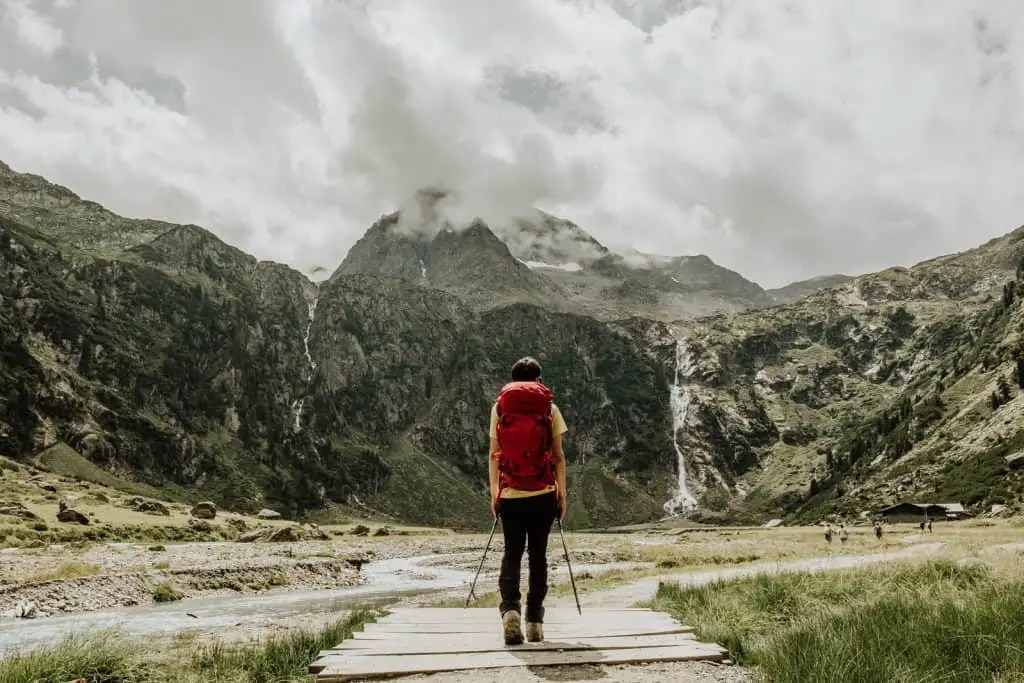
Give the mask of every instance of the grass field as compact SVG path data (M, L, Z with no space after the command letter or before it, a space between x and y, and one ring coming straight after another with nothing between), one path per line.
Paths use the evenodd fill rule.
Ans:
M1024 581L1019 569L943 560L912 566L877 567L825 573L767 575L694 587L663 583L650 605L695 627L698 638L723 644L738 663L758 669L769 683L793 683L809 681L824 683L903 683L933 681L963 683L1024 681Z
M119 638L116 633L108 632L85 638L71 638L51 648L21 655L9 656L0 661L0 683L61 683L83 678L89 683L283 683L308 680L306 670L318 651L339 644L374 618L370 612L357 612L315 631L296 631L249 645L201 644L192 639L181 638L172 652L152 652L140 643Z

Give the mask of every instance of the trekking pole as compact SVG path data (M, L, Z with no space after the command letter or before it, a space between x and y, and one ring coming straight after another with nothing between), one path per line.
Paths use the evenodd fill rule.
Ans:
M468 608L470 601L474 596L475 585L480 572L483 566L485 558L491 544L498 522L498 517L496 516L483 554L475 576L471 585L470 591L466 601L465 608Z
M557 520L567 566L578 612L580 615L582 614L577 591L573 575L570 561L560 516Z

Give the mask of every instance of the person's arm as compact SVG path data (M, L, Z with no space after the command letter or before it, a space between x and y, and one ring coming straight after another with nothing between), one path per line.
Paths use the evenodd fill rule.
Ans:
M492 513L496 518L498 514L498 497L500 492L499 483L499 474L497 456L499 447L497 438L491 437L490 441L489 460L489 480L490 488Z
M562 434L553 435L552 452L552 457L554 464L557 491L560 507L560 519L564 519L567 504L566 472L565 460L562 443Z

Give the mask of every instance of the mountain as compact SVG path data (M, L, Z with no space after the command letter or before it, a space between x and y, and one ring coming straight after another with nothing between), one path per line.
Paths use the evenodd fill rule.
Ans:
M767 290L768 294L775 303L793 303L820 290L838 286L850 281L854 277L841 274L819 276L788 284L782 287Z
M395 212L380 219L356 242L332 277L359 274L385 276L447 291L460 297L481 310L516 302L529 302L539 304L563 300L566 295L555 284L514 257L506 244L480 220L458 229L449 224L441 224L431 229L419 230L420 225L406 226L402 212Z
M1024 482L1006 460L1024 447L1024 421L1019 387L1024 386L1024 313L1020 299L1024 269L1024 227L972 250L862 277L810 295L793 304L694 321L680 331L688 368L689 411L683 437L696 476L692 488L704 494L703 501L726 516L786 513L795 519L815 520L825 513L855 517L900 500L959 502L980 513L999 503L1021 510Z
M758 285L700 255L669 258L641 255L622 256L614 253L574 223L537 211L494 228L479 220L458 227L445 220L435 206L445 194L423 190L409 209L381 217L353 247L336 273L382 275L445 290L483 310L516 302L526 302L565 312L578 313L609 321L638 315L667 322L722 311L734 311L774 304L773 298Z
M497 230L497 234L506 244L514 256L532 268L552 268L569 272L575 272L610 254L609 250L586 231L570 221L537 210L533 216L516 218Z
M579 527L651 521L695 498L697 520L757 522L775 516L814 521L826 515L856 516L902 499L961 502L977 513L997 504L1021 510L1024 479L1010 464L1024 448L1024 413L1018 387L1024 386L1024 228L967 251L836 283L787 304L771 305L761 288L702 256L663 258L602 252L584 232L554 218L530 223L541 242L511 244L480 221L459 227L392 214L375 223L331 276L317 283L285 265L257 260L200 227L122 218L40 178L4 168L0 184L0 454L25 460L60 442L117 476L159 487L170 499L209 499L242 512L273 506L294 517L334 504L413 522L476 528L486 527L486 422L490 404L516 358L538 355L569 424L570 523ZM673 315L685 305L717 311L700 317ZM575 255L580 269L558 268L559 260ZM548 264L530 267L522 255Z
M439 282L465 293L465 298L403 278L347 272L353 260L318 286L290 267L255 259L196 226L167 226L117 217L56 187L10 172L0 202L0 453L24 460L59 442L119 476L159 487L170 499L211 499L228 508L251 511L268 506L294 516L334 503L411 521L473 528L486 525L486 422L491 402L514 360L529 352L540 357L575 437L566 445L572 481L569 515L579 526L637 522L658 516L675 483L669 402L673 340L666 326L646 320L611 324L522 302L483 309L473 302L474 287L507 273L511 288L545 281L514 259L487 229L473 228L436 237L421 254ZM117 227L116 242L96 229L96 216ZM39 209L20 187L36 183ZM444 268L477 280L462 283ZM384 222L365 239L390 229ZM489 262L470 259L463 248ZM377 267L393 267L385 256Z

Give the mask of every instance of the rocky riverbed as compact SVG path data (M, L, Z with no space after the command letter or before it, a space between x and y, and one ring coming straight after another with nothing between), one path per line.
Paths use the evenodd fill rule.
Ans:
M358 586L365 581L364 564L378 560L427 555L454 555L460 565L465 562L460 553L479 550L479 542L469 537L458 539L439 537L419 539L380 538L272 543L210 542L155 545L124 543L103 543L84 548L56 545L43 548L19 548L0 551L0 613L5 617L35 618L209 596L261 593L267 591L304 591Z

